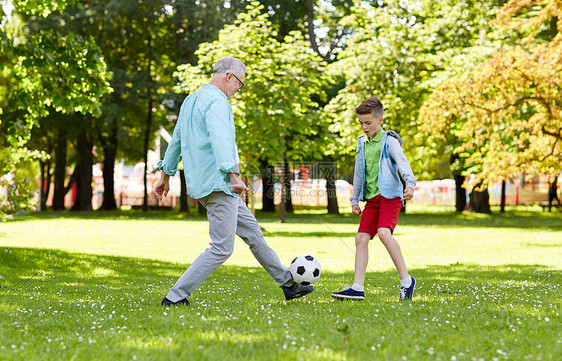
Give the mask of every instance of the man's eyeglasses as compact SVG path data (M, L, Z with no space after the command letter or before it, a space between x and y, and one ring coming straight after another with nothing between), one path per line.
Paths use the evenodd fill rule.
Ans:
M241 90L244 86L244 83L233 73L229 73L232 75L237 79L240 84L239 90L240 88Z

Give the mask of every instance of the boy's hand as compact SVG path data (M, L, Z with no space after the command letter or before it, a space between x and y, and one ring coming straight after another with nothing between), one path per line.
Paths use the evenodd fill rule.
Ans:
M231 191L236 194L241 194L245 191L248 191L249 189L244 183L238 174L234 173L229 173L232 189Z
M353 205L352 208L352 213L356 215L361 215L362 212L361 209L358 205Z
M413 198L414 190L412 188L408 187L404 190L404 193L403 200L408 201L412 199Z
M161 200L165 197L166 197L170 189L169 182L169 175L168 175L162 171L161 177L154 187L154 192L158 199Z

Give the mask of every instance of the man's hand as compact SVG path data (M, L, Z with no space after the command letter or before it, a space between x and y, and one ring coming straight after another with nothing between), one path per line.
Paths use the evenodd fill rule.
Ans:
M169 182L169 175L162 171L161 176L157 183L155 184L154 188L154 192L158 199L161 200L165 197L166 197L170 189Z
M413 188L407 187L404 191L404 193L403 200L408 201L412 199L413 198L414 190Z
M231 185L232 187L231 191L236 194L241 194L245 191L248 191L249 189L244 183L238 174L234 173L229 173Z
M356 215L361 215L362 212L361 209L358 205L353 205L352 208L352 213Z

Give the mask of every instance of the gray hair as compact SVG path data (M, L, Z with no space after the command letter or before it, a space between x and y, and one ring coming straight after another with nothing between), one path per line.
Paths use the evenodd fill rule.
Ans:
M231 73L245 74L247 70L246 66L240 59L232 57L225 57L217 61L217 62L213 67L213 73L228 73L233 72Z

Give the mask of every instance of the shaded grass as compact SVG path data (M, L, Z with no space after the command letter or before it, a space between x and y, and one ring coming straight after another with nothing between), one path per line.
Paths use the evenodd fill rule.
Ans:
M206 280L191 298L192 307L167 309L158 303L192 260L207 246L207 220L194 214L178 215L171 212L111 212L91 214L53 213L27 215L0 225L0 360L167 360L182 359L205 360L420 360L555 360L562 351L560 321L562 232L552 215L539 213L486 216L458 215L446 211L424 214L412 212L402 217L395 235L402 247L411 272L419 281L414 302L398 302L397 275L381 244L373 241L366 286L367 298L364 302L343 302L331 300L330 293L351 282L353 275L353 238L359 217L300 214L289 217L287 224L280 224L274 216L258 215L269 243L286 265L296 255L305 252L319 256L324 270L315 292L297 301L285 302L281 291L263 269L259 267L243 243L238 239L233 257Z
M253 267L223 266L205 282L192 298L193 307L163 308L157 304L185 265L123 257L87 255L39 249L3 248L2 253L2 281L0 289L2 317L0 358L4 360L68 359L95 360L136 359L140 360L207 359L295 360L300 358L313 360L414 359L493 359L554 359L560 350L559 310L561 272L541 265L508 265L493 267L459 264L411 270L420 278L416 302L398 302L393 272L372 272L367 277L378 281L368 286L367 300L363 302L343 302L330 300L329 291L340 287L343 279L350 279L351 273L324 272L315 292L300 300L285 303L281 292L262 269Z

